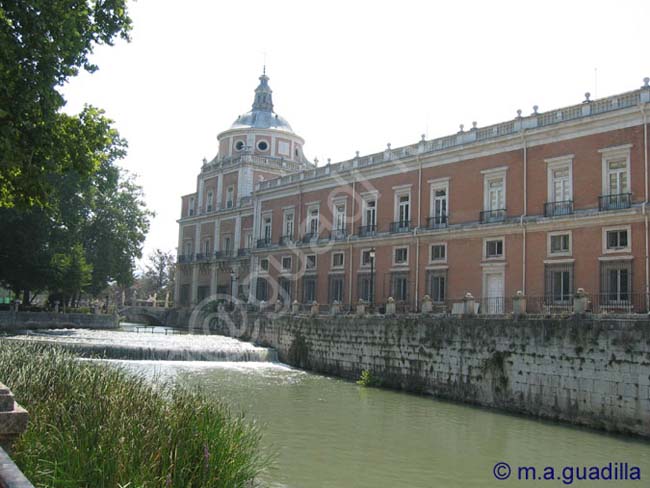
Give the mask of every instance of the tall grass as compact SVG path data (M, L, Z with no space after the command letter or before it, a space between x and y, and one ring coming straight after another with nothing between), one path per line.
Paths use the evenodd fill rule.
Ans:
M113 366L77 360L74 355L53 346L14 343L0 340L0 380L12 389L17 401L30 411L30 426L14 448L13 457L25 474L36 486L109 488L124 487L225 487L230 488L256 486L255 479L271 460L260 448L260 430L241 416L235 416L222 404L197 391L166 385L153 385L142 377Z

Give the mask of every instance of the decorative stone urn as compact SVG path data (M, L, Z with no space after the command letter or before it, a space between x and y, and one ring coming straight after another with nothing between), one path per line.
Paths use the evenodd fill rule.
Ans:
M359 299L359 300L356 307L356 315L359 316L364 316L366 313L366 304L364 300L363 299Z
M340 303L336 300L335 299L331 306L330 313L331 311L331 315L336 315L340 314Z
M575 295L574 300L574 314L582 314L586 313L589 298L587 294L583 288L578 288Z
M318 302L314 300L311 305L310 311L310 315L313 316L317 316L319 313L319 306Z

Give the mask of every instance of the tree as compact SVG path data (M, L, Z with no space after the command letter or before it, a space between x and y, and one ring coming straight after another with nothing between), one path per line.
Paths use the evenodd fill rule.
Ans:
M130 175L116 165L116 161L126 153L126 144L101 110L87 106L79 116L58 114L59 123L55 135L57 157L85 161L97 168L89 176L70 169L63 174L51 173L46 176L52 188L48 208L26 207L0 208L0 222L9 231L0 233L0 281L16 292L45 289L63 291L60 279L65 259L76 246L83 250L83 256L91 271L89 282L84 281L77 291L85 290L96 296L113 280L126 287L132 282L136 259L141 258L141 248L149 227L149 219L153 214L146 209L141 189Z
M140 288L146 297L155 294L161 299L168 293L173 294L174 282L175 255L171 252L165 252L160 249L156 249L149 255L147 264L144 272L140 280Z
M92 270L92 266L87 263L83 249L80 244L75 244L69 251L61 253L57 253L53 255L51 262L52 277L49 284L49 288L52 296L56 296L62 303L67 304L79 297L81 293L90 283Z
M74 171L81 176L88 176L97 170L96 161L92 159L62 156L57 143L64 123L59 112L65 101L57 89L82 68L92 73L98 68L87 59L95 46L101 44L111 45L118 36L127 40L131 25L124 0L0 0L0 207L23 206L48 206L51 193L55 190L50 176Z

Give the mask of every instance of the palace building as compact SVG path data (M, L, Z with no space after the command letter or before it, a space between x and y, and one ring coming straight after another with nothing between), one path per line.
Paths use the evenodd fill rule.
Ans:
M346 310L362 300L381 308L391 297L400 311L419 311L424 297L440 312L448 312L469 292L477 299L479 313L509 313L513 296L521 291L531 312L550 313L569 310L576 292L589 294L591 311L647 312L650 273L648 257L648 118L650 114L650 79L639 89L592 101L588 93L579 104L544 112L520 113L512 120L485 127L460 128L458 133L383 151L317 167L303 156L304 141L274 109L267 75L262 74L251 111L238 117L230 128L218 135L219 149L215 159L202 165L195 192L183 196L179 226L176 301L179 306L192 306L208 298L235 296L250 303L339 305Z

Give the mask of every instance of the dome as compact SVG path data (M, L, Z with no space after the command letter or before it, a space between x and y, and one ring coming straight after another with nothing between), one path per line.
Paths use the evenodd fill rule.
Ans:
M289 123L283 118L272 112L256 110L252 110L238 117L230 128L233 129L251 128L260 129L272 129L294 133Z
M259 78L260 83L255 90L255 97L252 110L243 115L240 115L231 126L230 129L245 129L249 128L260 129L273 129L293 133L291 126L285 119L274 113L273 109L272 92L268 83L269 79L264 72Z

